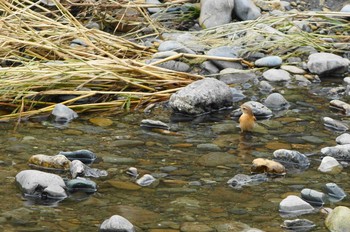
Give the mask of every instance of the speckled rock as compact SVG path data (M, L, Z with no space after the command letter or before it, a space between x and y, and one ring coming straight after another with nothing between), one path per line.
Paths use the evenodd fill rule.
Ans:
M348 71L349 64L349 60L346 59L334 54L328 53L314 53L309 56L307 66L310 72L316 74L320 76L329 75L335 76L342 75Z
M350 144L345 144L343 145L338 145L331 147L325 147L321 149L321 153L324 155L333 157L338 160L342 161L343 160L350 161Z
M170 98L169 103L172 108L175 112L180 112L182 113L196 115L206 113L213 111L219 110L226 107L230 107L233 102L233 95L231 90L229 86L222 82L216 79L212 78L206 78L201 80L194 82L177 92L173 94Z
M204 28L209 28L229 23L232 19L232 13L234 6L234 0L218 0L214 1L210 0L201 0L200 3L200 8L201 6L199 21L200 25Z
M125 218L121 216L117 215L113 215L113 216L106 220L102 223L99 229L100 232L112 232L110 231L119 232L134 232L136 231L133 225Z
M283 8L280 0L253 0L257 7L258 6L261 10L266 11L282 10Z
M306 232L313 229L316 225L312 221L305 219L295 219L293 220L285 220L282 226L282 228L292 231L295 231Z
M288 101L279 93L272 93L265 99L264 104L266 106L270 109L278 111L279 110L281 110L288 109L290 105Z
M263 78L268 81L274 82L283 81L287 81L291 80L291 76L290 75L287 71L280 69L269 69L263 73Z
M274 159L281 163L287 168L294 168L304 170L309 167L310 163L308 157L301 153L297 151L293 150L282 149L278 149L273 152Z
M327 217L325 221L325 224L329 231L336 232L345 232L350 231L350 219L349 221L350 215L350 209L347 207L343 206L339 206L335 208L334 209Z

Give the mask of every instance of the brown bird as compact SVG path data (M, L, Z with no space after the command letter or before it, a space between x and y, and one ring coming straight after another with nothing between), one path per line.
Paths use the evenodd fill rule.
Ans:
M242 113L242 114L239 119L240 126L241 130L241 132L248 131L252 131L255 125L255 123L256 119L250 106L246 104L244 104L240 106Z

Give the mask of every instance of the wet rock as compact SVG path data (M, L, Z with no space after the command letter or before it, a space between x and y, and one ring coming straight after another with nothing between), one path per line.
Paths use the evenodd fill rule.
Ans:
M332 100L330 103L330 107L336 109L343 111L345 114L345 115L349 116L350 114L350 104L347 103L340 100L339 100L335 99L337 100Z
M326 75L337 76L345 74L348 70L349 65L349 61L346 59L334 54L328 53L314 53L309 56L307 66L310 72L322 76Z
M163 42L159 45L158 50L160 52L170 51L174 51L180 53L184 53L195 54L195 52L190 49L186 47L182 44L176 41L168 40Z
M294 195L290 195L281 201L279 206L279 210L283 217L284 216L292 216L290 215L296 216L313 212L314 210L314 206L313 208L310 204L303 200L299 197Z
M77 150L75 151L70 151L62 152L64 151L59 152L59 155L63 155L68 158L68 159L72 161L75 160L79 160L85 164L87 164L88 165L93 163L97 157L96 157L95 153L92 152L88 150Z
M311 204L311 205L320 206L324 205L327 199L327 197L324 193L314 190L306 188L301 190L301 198Z
M256 118L259 119L265 119L269 118L273 115L271 110L269 108L262 104L258 102L254 101L250 101L243 103L246 104L252 108L253 113ZM233 117L239 117L242 113L240 109L240 108L231 113Z
M138 161L130 157L126 157L110 156L105 156L107 157L103 157L103 161L107 163L118 164L122 165L126 165L128 164L133 165L137 163L138 163Z
M290 105L288 101L279 93L272 93L265 99L264 104L266 106L270 109L278 111L281 110L288 109Z
M78 178L66 181L66 185L69 192L76 192L78 191L88 193L93 193L97 191L97 184L89 179L78 177Z
M177 92L173 94L170 98L169 103L174 111L183 113L188 114L196 115L206 113L213 111L219 110L226 107L230 107L233 102L233 95L231 90L229 86L222 82L213 78L205 78L205 79L194 82Z
M302 69L295 66L289 65L282 65L281 68L282 69L289 72L290 73L295 74L299 74L301 75L306 73L306 71Z
M229 154L218 152L211 152L213 153L209 153L202 156L197 160L198 164L202 165L203 166L213 167L223 165L233 164L237 161L235 156Z
M333 174L337 174L341 172L343 168L341 164L334 158L330 156L327 156L323 157L322 161L319 167L318 168L319 171L325 173Z
M333 119L329 117L323 117L324 126L327 128L337 131L345 131L349 129L349 127L345 124L340 121Z
M107 127L113 124L113 121L110 119L101 117L98 117L94 118L90 118L89 120L92 124L102 127Z
M295 79L298 83L299 86L306 86L311 85L311 81L310 81L305 77L301 75L295 75Z
M257 78L256 77L255 73L251 72L248 72L240 70L229 68L227 68L220 71L220 73L219 80L222 81L227 84L238 84L245 83L255 78Z
M284 175L286 170L284 166L278 162L275 161L262 158L257 158L252 161L251 172L254 173L262 173L273 174Z
M342 188L340 188L337 184L333 183L327 183L324 188L325 192L330 198L330 199L332 202L336 202L341 200L347 196L347 195Z
M350 161L350 144L346 144L342 145L338 145L331 147L325 147L321 149L321 153L326 156L330 156L333 157L339 161Z
M121 216L117 215L113 215L113 216L106 220L102 223L99 229L100 232L134 232L136 231L133 225L125 218Z
M350 219L349 221L350 215L350 210L348 207L342 206L337 206L327 217L325 221L325 224L329 231L339 232L343 232L350 231Z
M197 149L204 151L219 151L221 150L219 146L215 144L208 143L206 144L199 144L197 145Z
M234 176L234 177L227 181L227 184L229 184L229 186L236 189L241 189L243 186L247 186L259 184L259 183L266 182L268 179L266 175L266 174L247 175L243 174L238 174Z
M94 177L96 178L109 175L108 174L107 171L94 168L91 168L83 163L79 160L73 160L71 163L70 168L70 172L72 176L72 178L74 178L78 176L81 177L83 176L88 177Z
M204 28L209 28L229 23L232 19L232 13L234 6L234 0L216 0L215 2L210 0L201 0L200 3L201 8L200 11L199 24Z
M132 177L135 178L137 178L139 175L137 168L133 167L131 167L127 169L126 174L127 174Z
M69 170L71 161L65 157L66 156L60 155L50 156L41 154L37 154L30 157L28 161L28 165L39 169L56 170L60 170L64 171L65 170Z
M261 16L261 13L260 8L258 8L252 0L235 0L235 4L234 11L235 15L241 20L243 21L248 20L254 20Z
M296 219L292 220L285 220L282 226L281 227L288 230L289 231L302 232L306 232L313 229L316 225L311 221L306 219Z
M222 47L218 47L210 49L207 53L207 55L212 56L222 57L227 58L238 58L238 49L237 47L223 46ZM238 69L242 69L242 65L238 62L223 61L217 60L211 60L209 61L213 63L220 69L231 68Z
M263 78L267 80L267 81L276 82L283 81L287 81L291 80L291 76L290 75L287 71L280 69L269 69L263 73Z
M66 106L60 103L61 104L56 104L52 112L51 113L54 117L54 121L62 124L67 123L74 119L78 117L78 114Z
M254 62L255 66L260 67L277 67L281 66L282 62L282 59L278 56L268 56L259 59Z
M281 163L287 168L298 169L303 170L307 169L310 165L310 161L309 161L308 157L301 153L297 151L293 150L281 149L279 149L273 152L274 159Z
M141 122L140 126L142 127L151 128L158 128L168 130L170 129L169 125L163 122L158 120L145 119L144 118Z
M149 186L153 184L156 180L153 176L149 174L146 174L144 175L136 181L137 184L144 187L145 186Z
M128 190L134 191L137 190L141 189L142 187L134 183L130 182L121 181L117 180L108 180L108 183L115 188L119 189Z
M337 144L343 145L344 144L350 144L350 134L346 133L342 133L344 134L339 135L336 139Z
M264 80L262 81L260 81L259 84L259 89L264 93L269 93L273 91L274 89L275 88L271 86L270 83Z
M63 179L59 176L54 174L44 172L35 170L25 170L18 173L15 178L17 182L21 188L25 196L37 197L44 199L48 198L55 199L63 199L67 197L65 190L66 186Z

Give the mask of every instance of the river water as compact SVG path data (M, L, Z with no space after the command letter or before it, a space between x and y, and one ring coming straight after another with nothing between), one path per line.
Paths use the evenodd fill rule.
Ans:
M138 112L115 115L83 115L71 122L67 128L56 128L45 121L31 120L23 122L14 130L15 123L0 123L0 150L0 169L1 187L0 225L1 231L98 231L99 225L106 219L115 214L124 216L142 231L189 231L241 231L248 226L271 232L282 231L280 226L286 218L281 217L278 211L278 206L282 199L292 194L300 196L300 192L304 187L321 191L326 183L335 182L349 194L350 186L349 169L345 167L340 174L334 175L320 173L317 169L320 163L320 148L336 145L335 139L340 133L328 130L323 125L321 118L325 116L347 121L346 117L329 108L330 95L322 87L336 87L342 83L322 82L311 87L285 86L276 86L276 90L282 93L291 105L288 110L276 113L271 119L257 122L265 129L247 136L240 134L237 122L231 118L229 111L190 120L173 117L170 110L158 106L149 113ZM23 198L19 189L15 182L15 175L22 170L28 169L27 160L34 154L56 155L60 151L72 151L80 149L87 149L95 152L99 159L91 167L107 170L110 175L93 180L98 184L98 190L95 194L88 196L76 194L53 206L32 204ZM310 156L311 166L306 171L299 173L287 173L285 177L271 178L266 183L236 189L230 187L225 183L236 174L249 174L252 160L259 157L272 158L273 151L282 148L296 150ZM141 174L150 173L158 179L159 184L149 187L138 187L125 172L130 167L136 167ZM142 119L153 119L169 123L172 133L141 128L140 123ZM316 213L299 216L313 221L316 225L315 231L326 231L324 225L325 213ZM104 127L93 124L88 120L95 117L109 118L113 121L112 125ZM331 204L327 203L325 207L333 208L337 205L350 206L349 201L347 197L343 201ZM251 89L251 98L261 100L263 94L257 94ZM223 230L224 225L231 229ZM197 230L190 230L190 225Z

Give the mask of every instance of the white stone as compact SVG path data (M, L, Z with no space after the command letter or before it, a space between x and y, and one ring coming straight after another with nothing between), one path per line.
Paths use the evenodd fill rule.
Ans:
M314 209L310 204L303 200L299 197L294 195L291 195L281 201L279 206L279 210L281 213L290 214L300 215L303 214L310 213L315 210Z
M333 173L341 171L343 168L341 164L334 158L330 156L325 156L322 160L320 166L318 168L319 171L326 173Z

